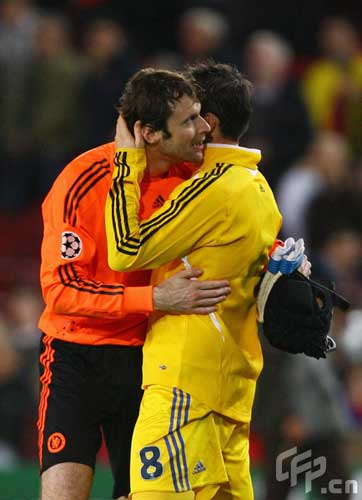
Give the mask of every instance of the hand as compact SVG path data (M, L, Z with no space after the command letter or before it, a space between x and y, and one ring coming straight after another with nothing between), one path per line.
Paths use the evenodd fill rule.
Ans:
M195 279L202 275L202 270L196 269L182 270L155 287L154 288L154 304L156 310L172 313L193 314L208 314L217 311L216 304L222 302L231 291L228 281L224 280L214 281L199 281Z
M135 122L134 129L134 135L130 132L124 119L122 115L120 114L117 121L116 128L115 143L116 149L133 148L144 148L144 142L142 134L142 128L141 123L139 120Z

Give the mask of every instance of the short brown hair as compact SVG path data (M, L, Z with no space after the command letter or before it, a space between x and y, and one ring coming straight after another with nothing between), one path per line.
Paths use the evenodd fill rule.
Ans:
M119 110L122 114L130 131L133 132L133 128L136 121L140 120L143 125L149 125L155 130L162 130L165 134L169 136L167 129L167 122L177 101L185 95L197 100L197 98L191 83L186 77L179 73L171 71L150 68L146 68L139 71L130 79L126 85L125 90L119 102Z

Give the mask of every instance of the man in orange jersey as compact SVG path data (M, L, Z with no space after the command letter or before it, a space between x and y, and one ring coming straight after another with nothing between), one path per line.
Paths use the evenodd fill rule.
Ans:
M150 275L148 271L129 273L114 272L108 267L104 215L104 205L111 181L115 149L112 143L100 146L83 154L71 162L57 178L43 204L44 234L42 249L41 282L46 306L39 323L44 334L41 341L40 366L41 387L38 425L42 500L85 500L89 498L96 456L103 434L108 451L115 483L113 493L113 498L125 498L129 491L129 458L130 442L141 396L141 350L147 327L147 315L155 310L187 314L207 314L216 311L216 304L223 300L230 291L227 281L196 281L202 271L195 269L182 271L154 287L150 286ZM184 165L173 167L166 176L158 177L158 171L150 171L150 176L142 182L141 217L147 217L167 199L171 191L190 174ZM194 95L190 83L179 75L170 73L169 78L173 83L176 92ZM166 123L168 110L160 107L159 116L161 127ZM195 124L200 135L205 128L205 121L196 117ZM195 147L195 160L199 159L199 150Z

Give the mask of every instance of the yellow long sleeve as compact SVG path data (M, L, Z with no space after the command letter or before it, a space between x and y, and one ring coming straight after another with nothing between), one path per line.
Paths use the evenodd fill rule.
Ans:
M146 157L142 150L131 149L117 152L112 184L106 207L106 218L109 264L113 270L129 270L143 268L156 268L176 258L183 256L200 243L201 234L208 235L208 243L218 235L214 231L225 216L225 201L222 197L222 192L212 188L214 183L230 169L231 164L218 164L212 169L181 184L172 194L170 199L146 221L141 222L138 217L140 192L139 185L145 168Z

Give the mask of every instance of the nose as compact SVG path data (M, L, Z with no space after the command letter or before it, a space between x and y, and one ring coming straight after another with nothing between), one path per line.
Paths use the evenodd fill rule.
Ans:
M210 130L211 130L209 125L204 118L200 115L198 118L198 133L201 134L210 132Z

